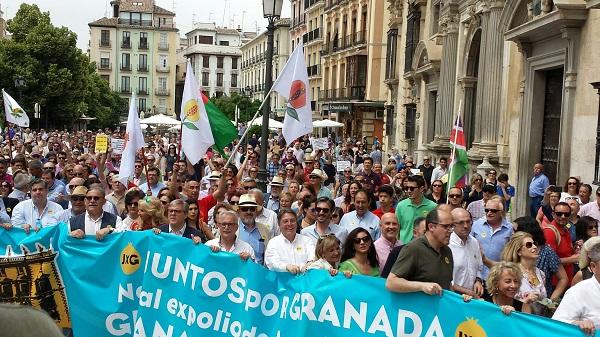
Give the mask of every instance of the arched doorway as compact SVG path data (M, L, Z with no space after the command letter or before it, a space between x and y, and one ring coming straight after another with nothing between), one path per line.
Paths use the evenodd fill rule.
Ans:
M464 90L463 118L465 135L466 146L467 150L471 147L475 138L476 127L475 126L478 121L476 117L477 113L480 109L477 94L479 71L480 56L481 36L481 30L480 28L476 30L471 39L465 61L465 75L462 79L462 83Z

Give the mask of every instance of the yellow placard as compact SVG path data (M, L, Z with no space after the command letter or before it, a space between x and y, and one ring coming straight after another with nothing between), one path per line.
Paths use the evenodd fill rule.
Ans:
M107 153L108 147L108 136L106 135L98 135L96 136L95 149L95 153Z

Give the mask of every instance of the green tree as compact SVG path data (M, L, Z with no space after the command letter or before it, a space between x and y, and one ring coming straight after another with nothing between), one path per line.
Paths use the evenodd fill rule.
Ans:
M229 96L222 96L218 98L214 97L210 99L219 109L222 112L232 120L236 119L234 115L236 104L240 110L239 122L247 122L253 117L261 102L256 100L254 101L247 97L237 93L233 93Z
M83 52L76 47L77 35L64 27L54 27L51 22L49 13L40 11L37 5L22 4L14 18L7 21L7 29L12 35L12 39L0 40L0 86L16 98L31 117L34 103L39 102L42 108L42 119L41 124L59 128L72 126L83 113L98 118L97 124L112 125L116 120L123 106L122 100L112 94L108 86L100 82L100 78L95 73L95 66ZM14 79L20 76L26 81L26 87L19 89L15 88Z

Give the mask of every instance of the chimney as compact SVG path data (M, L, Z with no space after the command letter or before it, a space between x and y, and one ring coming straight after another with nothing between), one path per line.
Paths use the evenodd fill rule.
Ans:
M240 28L240 24L239 26L238 24L237 31L241 33L242 31L241 26Z
M113 16L114 18L118 18L119 16L119 12L120 0L114 0L110 2L110 3L113 8Z

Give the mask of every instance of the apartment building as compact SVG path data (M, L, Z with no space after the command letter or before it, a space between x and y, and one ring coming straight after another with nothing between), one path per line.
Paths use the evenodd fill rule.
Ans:
M133 90L137 93L138 109L148 114L161 113L171 115L176 115L175 106L176 50L179 42L178 31L175 24L175 14L156 5L153 0L116 0L111 2L113 14L110 18L104 17L88 24L90 28L89 57L96 63L98 74L107 81L112 89L119 92L128 101Z

